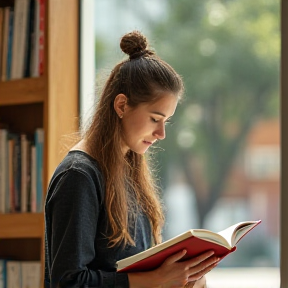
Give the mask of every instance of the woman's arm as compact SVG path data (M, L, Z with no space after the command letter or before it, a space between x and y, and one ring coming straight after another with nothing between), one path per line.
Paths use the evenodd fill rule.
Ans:
M49 190L46 205L47 242L49 250L49 262L50 288L55 287L117 287L129 287L127 275L113 272L96 271L89 269L89 264L95 259L95 239L100 208L99 206L101 201L97 192L102 187L95 187L95 184L89 176L78 170L72 169L65 173L51 186L52 190Z

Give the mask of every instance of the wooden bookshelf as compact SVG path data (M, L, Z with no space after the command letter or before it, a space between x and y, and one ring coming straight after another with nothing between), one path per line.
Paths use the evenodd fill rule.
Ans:
M47 90L47 85L44 77L37 78L26 78L18 80L5 81L0 83L0 105L14 105L21 104L40 103L45 101L45 93Z
M43 230L43 213L8 213L6 214L0 214L0 239L24 238L42 238Z
M0 82L0 123L7 123L12 129L25 133L33 133L38 126L44 129L44 150L43 177L44 187L43 196L44 200L48 183L54 171L66 152L63 148L63 136L78 130L78 96L79 84L78 60L79 54L78 50L79 42L79 0L46 0L45 21L45 62L44 75L37 78L29 78ZM43 268L41 278L43 284L44 266L44 213L9 213L0 215L0 258L9 257L21 260L40 260ZM14 0L1 1L0 6L13 5Z

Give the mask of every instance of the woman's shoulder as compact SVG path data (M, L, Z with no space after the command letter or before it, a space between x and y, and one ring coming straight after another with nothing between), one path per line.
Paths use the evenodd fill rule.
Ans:
M82 171L83 172L101 174L97 160L84 151L80 150L70 150L64 158L57 168L61 170L69 170L69 169Z
M81 192L79 195L83 196L83 191L86 190L95 191L98 196L100 200L103 198L104 188L104 184L102 174L99 169L97 161L84 151L74 150L69 151L62 161L55 170L53 175L49 182L47 194L47 201L54 196L56 190L60 187L66 187L64 190L74 189L74 197L77 193L75 192Z
M103 183L103 177L96 159L92 158L89 154L84 151L78 150L70 150L58 166L53 174L52 179L59 178L59 176L65 174L70 173L74 174L76 173L80 173L86 177L90 178L94 183Z

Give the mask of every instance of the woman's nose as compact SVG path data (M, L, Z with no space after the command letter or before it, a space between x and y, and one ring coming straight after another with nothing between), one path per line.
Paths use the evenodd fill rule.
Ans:
M165 123L162 124L162 122L157 129L153 134L156 138L157 137L158 140L162 140L165 139Z

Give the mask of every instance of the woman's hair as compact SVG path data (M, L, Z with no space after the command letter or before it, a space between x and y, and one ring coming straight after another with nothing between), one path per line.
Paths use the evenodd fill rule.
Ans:
M161 232L164 220L158 188L148 164L149 160L147 154L141 155L129 150L124 157L121 148L121 120L114 109L114 98L121 93L125 94L127 98L127 104L131 107L135 107L141 103L159 100L159 92L172 92L176 97L180 98L183 92L183 83L181 78L169 64L159 58L153 51L148 49L147 39L139 31L134 31L123 36L120 43L121 50L129 55L128 59L121 62L114 67L103 88L95 113L89 126L84 135L89 154L96 159L104 176L105 188L105 206L108 217L109 229L108 238L111 246L121 243L135 245L133 238L129 232L130 217L142 212L146 214L151 224L154 243L161 243Z

